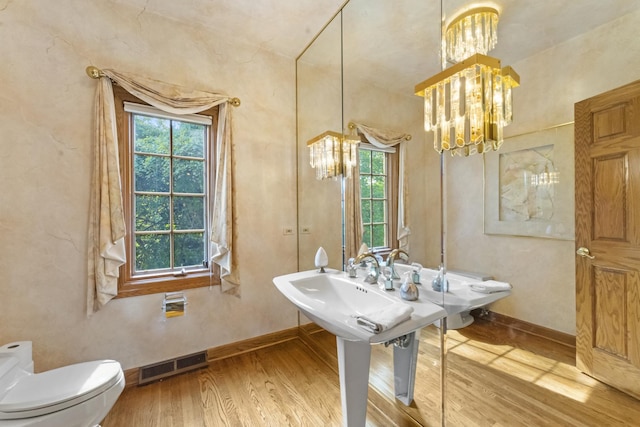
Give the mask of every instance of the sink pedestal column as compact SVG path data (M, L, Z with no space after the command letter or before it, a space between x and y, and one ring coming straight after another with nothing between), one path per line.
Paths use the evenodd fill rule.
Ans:
M337 351L338 359L343 422L343 427L358 427L365 426L366 422L369 375L371 352L371 345L363 341L349 341L337 336ZM395 397L408 407L413 402L415 380L419 343L420 329L406 335L404 346L394 346L394 383Z
M416 370L419 344L420 328L406 336L405 347L394 346L393 350L394 354L393 358L394 364L394 383L395 397L408 407L413 400Z
M369 374L371 353L371 344L361 341L349 341L337 336L337 351L338 359L343 422L343 427L358 427L365 426L366 420Z

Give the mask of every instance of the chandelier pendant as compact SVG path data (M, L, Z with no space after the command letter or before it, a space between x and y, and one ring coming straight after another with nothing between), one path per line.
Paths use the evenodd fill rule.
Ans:
M503 128L513 121L513 104L512 89L520 85L520 76L509 66L502 67L500 60L486 55L487 51L493 48L497 41L498 12L492 8L483 7L470 10L456 18L447 28L443 49L446 50L447 59L455 64L439 73L415 86L415 94L424 98L424 122L425 130L434 132L434 148L439 154L447 150L453 155L461 155L465 156L499 149L503 141Z
M347 178L351 177L353 167L357 166L357 150L359 139L350 138L340 133L332 131L327 131L307 141L307 145L309 149L310 157L310 164L316 171L316 178L320 180L328 178L332 178L336 179L342 175Z

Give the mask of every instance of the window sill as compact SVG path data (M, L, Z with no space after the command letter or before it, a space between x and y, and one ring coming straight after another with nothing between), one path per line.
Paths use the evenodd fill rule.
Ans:
M218 275L207 272L199 273L192 273L185 276L168 276L131 279L127 281L123 280L119 283L118 294L115 298L122 298L153 294L179 291L187 289L220 285L220 279Z

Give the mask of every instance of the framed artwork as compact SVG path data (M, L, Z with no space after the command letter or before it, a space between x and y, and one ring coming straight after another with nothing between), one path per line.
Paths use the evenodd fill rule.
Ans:
M484 234L496 234L518 236L525 236L571 240L575 240L574 212L574 128L573 123L505 139L499 151L486 154L484 160Z

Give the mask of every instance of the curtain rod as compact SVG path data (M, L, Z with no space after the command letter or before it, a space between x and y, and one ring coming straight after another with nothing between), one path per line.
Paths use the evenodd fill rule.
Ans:
M97 79L101 77L104 77L105 75L100 69L94 66L91 65L86 68L86 73L90 78ZM238 97L229 98L229 102L232 106L237 107L241 105L241 101Z

